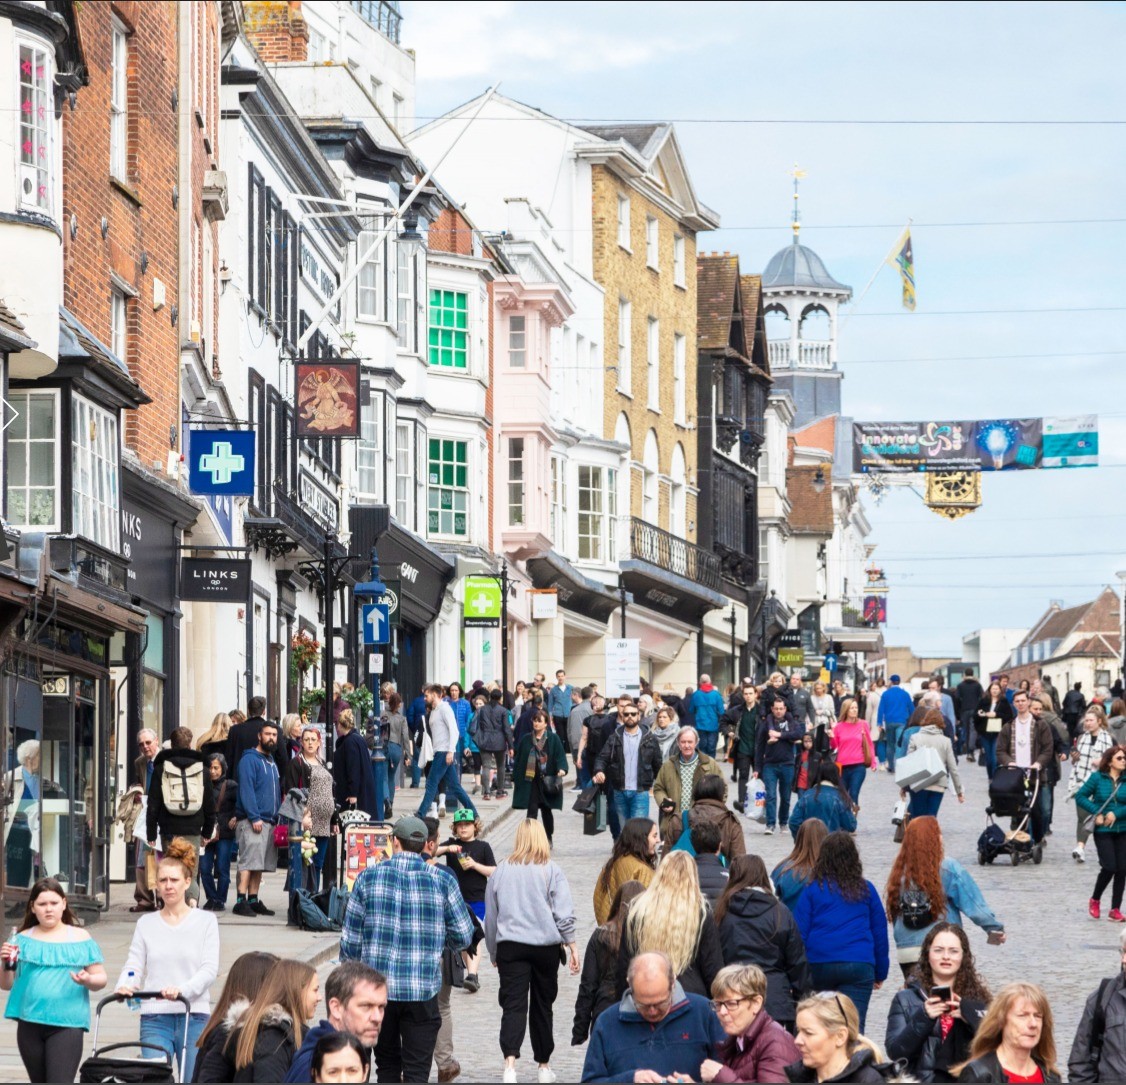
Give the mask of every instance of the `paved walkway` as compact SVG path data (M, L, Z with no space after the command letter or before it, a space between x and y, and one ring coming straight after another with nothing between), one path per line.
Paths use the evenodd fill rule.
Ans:
M1055 1012L1057 1043L1065 1060L1085 997L1101 977L1116 971L1119 925L1089 920L1085 907L1097 869L1092 861L1080 867L1072 859L1074 804L1060 802L1055 836L1050 838L1043 865L1012 868L1005 860L984 869L976 864L976 841L985 823L986 790L984 769L964 763L960 766L969 796L964 806L947 796L940 815L948 854L966 864L1009 932L1007 945L991 947L976 927L969 934L981 972L994 989L1016 979L1032 979L1046 987ZM280 910L274 919L242 920L227 913L219 917L222 943L221 983L234 957L249 950L266 950L313 961L325 977L335 958L338 939L331 935L311 935L285 927L280 873L263 892L263 899ZM497 973L486 964L481 970L482 989L477 993L454 992L455 1048L462 1067L462 1081L500 1081L502 1063L498 1041L499 1021ZM567 873L574 895L582 947L594 928L591 892L610 845L609 834L584 838L581 818L568 809L556 818L555 855ZM863 790L858 838L868 877L882 890L895 853L890 817L895 798L894 784L886 774L870 774ZM561 1081L579 1081L585 1048L570 1047L571 1020L579 980L561 971L555 1019L556 1051L552 1062ZM124 960L134 923L124 900L91 929L105 956L112 985ZM510 851L517 821L508 808L482 803L489 839L500 859ZM748 849L760 853L770 869L791 847L788 832L769 837L748 821L746 831ZM882 1043L889 1004L900 980L894 961L888 984L874 996L869 1014L869 1034ZM15 1049L13 1022L0 1021L0 1081L26 1080ZM124 1008L113 1007L104 1014L103 1043L136 1037L135 1018ZM518 1071L523 1082L537 1079L528 1042Z

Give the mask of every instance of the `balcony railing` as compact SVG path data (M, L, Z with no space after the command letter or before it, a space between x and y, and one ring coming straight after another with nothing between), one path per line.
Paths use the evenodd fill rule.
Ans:
M871 629L878 628L878 622L866 620L863 613L863 605L859 603L844 603L842 607L842 625L846 628Z
M832 368L831 346L830 342L799 342L795 359L790 340L768 342L769 358L772 369L828 370Z
M632 517L630 521L630 557L644 561L712 589L718 589L720 585L721 571L720 561L717 555L638 518Z
M388 0L352 0L352 5L367 22L394 43L399 44L402 17L399 3Z

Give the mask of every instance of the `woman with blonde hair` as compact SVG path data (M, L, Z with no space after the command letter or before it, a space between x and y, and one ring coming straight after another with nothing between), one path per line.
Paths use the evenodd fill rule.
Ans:
M501 1007L500 1044L504 1061L503 1082L517 1082L516 1067L526 1030L530 1027L533 1055L539 1066L539 1082L555 1081L549 1062L554 1049L553 1005L558 993L558 972L565 949L571 975L577 975L580 967L575 938L576 923L570 886L561 868L551 858L551 847L542 823L525 818L517 828L513 852L495 868L487 883L485 901L485 937L490 959L498 969L500 981L499 1002Z
M1035 984L1019 982L1010 984L998 991L978 1027L972 1044L970 1061L950 1072L961 1082L1060 1082L1061 1078L1056 1062L1057 1054L1054 1040L1052 1011L1044 991Z
M190 907L185 894L193 881L198 862L197 844L177 836L167 843L157 867L157 894L164 904L160 910L141 917L136 924L130 948L116 986L117 993L131 998L135 991L160 991L163 999L144 1003L140 1021L140 1042L169 1051L178 1061L185 1028L185 1008L181 998L189 1002L187 1027L189 1042L184 1066L180 1067L180 1080L192 1079L198 1042L210 1015L210 988L217 978L220 952L218 924L212 911Z
M876 1083L886 1081L895 1069L887 1064L879 1047L860 1032L860 1020L856 1005L847 995L829 991L809 996L798 1005L795 1042L801 1058L785 1068L789 1082L831 1082Z
M195 748L204 754L205 758L216 753L221 754L229 764L230 756L228 737L233 723L231 716L224 712L215 714L210 728L197 740Z
M254 1000L239 1019L228 1040L226 1051L235 1069L232 1082L277 1082L285 1079L295 1054L302 1044L305 1024L314 1017L319 999L319 980L314 967L296 960L281 959L272 966Z
M619 998L625 991L630 961L641 952L659 951L665 953L672 963L677 980L686 992L708 997L715 977L724 965L723 953L716 924L701 893L695 859L684 850L668 854L659 866L648 890L632 903L619 954L617 990Z
M1080 732L1071 751L1072 768L1068 780L1068 799L1072 800L1090 775L1097 771L1103 757L1108 750L1116 744L1105 716L1094 708L1088 708L1083 717ZM1071 854L1077 862L1086 862L1085 846L1091 834L1086 825L1089 814L1076 805L1077 822L1076 837L1077 843Z

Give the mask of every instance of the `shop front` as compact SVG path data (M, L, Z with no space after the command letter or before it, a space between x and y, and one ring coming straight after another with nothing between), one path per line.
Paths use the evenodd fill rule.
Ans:
M416 696L425 683L444 680L432 670L434 663L428 656L428 632L440 612L447 587L454 574L454 565L420 538L392 521L389 530L379 538L377 545L381 579L391 587L398 587L398 625L392 624L390 649L383 652L384 660L383 679L393 681L407 704Z

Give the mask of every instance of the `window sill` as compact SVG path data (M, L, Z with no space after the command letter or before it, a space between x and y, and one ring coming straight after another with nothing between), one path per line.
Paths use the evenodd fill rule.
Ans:
M674 420L674 426L680 429L685 430L689 429L688 423L686 418L678 418Z
M682 290L686 292L687 288L686 282L682 281L674 281L674 287L678 289Z
M660 273L659 265L655 265L647 261L646 268L647 266L647 270L651 271L655 274L659 275Z
M629 399L633 400L633 394L631 390L618 386L616 389L617 393Z
M659 406L656 406L650 403L651 404L647 404L647 411L654 414L659 415L663 414Z
M618 242L618 247L625 252L632 256L633 252L632 248L626 245L622 244L620 240Z
M109 180L111 187L116 189L139 208L143 206L143 202L138 192L127 181L123 180L111 173Z

